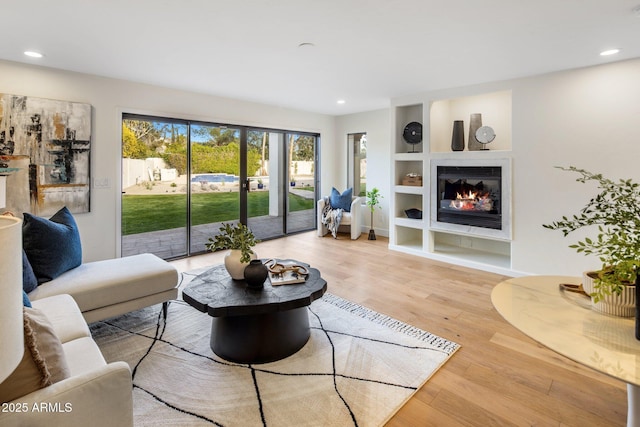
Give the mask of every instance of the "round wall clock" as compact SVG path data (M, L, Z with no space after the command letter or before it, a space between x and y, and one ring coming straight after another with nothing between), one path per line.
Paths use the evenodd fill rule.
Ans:
M494 130L489 126L482 126L477 129L475 136L476 140L482 144L487 144L493 141L496 136ZM488 149L483 147L482 149Z
M403 133L403 137L406 142L414 146L411 152L415 152L415 145L422 142L422 125L418 122L409 122L405 127Z

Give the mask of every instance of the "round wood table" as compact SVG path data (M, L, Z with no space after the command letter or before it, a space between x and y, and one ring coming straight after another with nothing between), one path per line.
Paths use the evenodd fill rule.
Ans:
M227 360L239 363L264 363L279 360L292 355L303 347L310 337L309 321L307 307L315 300L321 298L327 289L327 283L321 277L317 269L309 268L309 273L304 283L272 286L268 277L262 289L256 290L248 288L245 280L235 280L230 277L223 265L217 265L194 278L182 292L184 301L200 311L212 315L212 323L210 344L214 353Z

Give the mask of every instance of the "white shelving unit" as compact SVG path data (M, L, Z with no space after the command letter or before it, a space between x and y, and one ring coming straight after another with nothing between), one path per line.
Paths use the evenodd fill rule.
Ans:
M499 239L431 228L429 219L431 199L431 159L477 160L482 159L509 159L511 155L511 91L499 91L490 93L444 99L421 99L416 101L415 97L405 103L396 103L391 110L392 135L391 160L392 195L390 205L390 249L425 257L503 274L509 274L511 269L511 243L509 239ZM472 113L481 113L483 124L493 126L497 136L486 151L451 151L451 137L454 120L465 120L465 141L468 137L469 118ZM414 120L423 124L423 142L414 146L405 142L402 135L405 126ZM422 176L422 186L402 186L402 180L408 173L416 173ZM420 209L423 213L421 220L408 218L404 211L412 208Z

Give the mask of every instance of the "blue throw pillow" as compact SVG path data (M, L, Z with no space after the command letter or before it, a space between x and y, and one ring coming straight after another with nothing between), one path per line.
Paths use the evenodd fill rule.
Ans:
M340 208L347 212L350 212L351 205L352 201L352 197L353 189L351 188L347 189L341 194L334 188L332 188L330 199L330 203L333 208Z
M23 233L23 248L32 267L39 284L52 280L67 271L80 265L82 260L81 242L76 222L67 208L63 207L48 220L24 212Z
M38 286L38 282L31 265L26 254L24 250L22 252L22 262L23 284L23 290L28 293L34 290Z
M23 306L26 307L32 308L32 306L27 294L23 289Z

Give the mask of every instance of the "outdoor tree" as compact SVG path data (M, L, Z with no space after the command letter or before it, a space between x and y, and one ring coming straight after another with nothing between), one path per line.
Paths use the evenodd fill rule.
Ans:
M141 141L137 138L132 130L123 124L122 133L123 137L122 146L122 158L139 159L144 159L148 157L149 151L148 147Z

